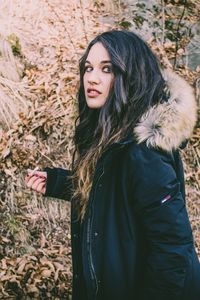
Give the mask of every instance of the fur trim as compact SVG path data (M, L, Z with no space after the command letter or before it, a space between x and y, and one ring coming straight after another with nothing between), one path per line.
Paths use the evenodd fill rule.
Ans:
M149 109L141 119L139 123L134 130L138 143L146 141L147 146L156 148L160 148L166 151L170 152L174 149L176 149L185 141L191 136L196 121L197 113L196 103L192 88L190 86L187 82L176 74L169 70L165 70L163 73L163 76L170 91L170 97L168 101L153 107Z

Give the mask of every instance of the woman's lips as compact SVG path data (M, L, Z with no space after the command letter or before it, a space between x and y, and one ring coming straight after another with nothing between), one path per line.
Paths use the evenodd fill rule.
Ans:
M99 90L91 89L87 89L87 96L91 98L94 98L100 95L102 93L98 91Z

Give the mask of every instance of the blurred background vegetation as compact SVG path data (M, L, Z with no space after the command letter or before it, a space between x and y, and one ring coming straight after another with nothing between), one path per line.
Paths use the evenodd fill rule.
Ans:
M170 0L153 1L115 0L37 0L33 1L17 0L0 1L0 167L0 216L1 220L0 235L0 299L70 299L71 293L70 212L69 203L53 199L46 199L25 189L24 178L27 168L51 166L66 168L70 166L74 146L72 140L75 119L77 114L76 105L76 94L78 83L78 61L89 41L100 32L115 28L122 28L135 31L145 39L159 58L163 66L172 69L183 77L193 86L198 104L200 100L200 53L200 1ZM200 202L199 198L200 168L200 153L199 144L200 130L198 122L193 135L187 147L182 153L185 171L188 210L196 242L196 247L200 256Z

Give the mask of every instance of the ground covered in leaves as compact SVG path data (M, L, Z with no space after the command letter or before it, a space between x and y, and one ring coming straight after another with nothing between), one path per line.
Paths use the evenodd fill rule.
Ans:
M100 32L113 28L128 28L132 23L129 7L119 1L53 0L38 0L29 2L16 0L14 5L9 1L0 4L0 139L0 216L1 220L0 235L0 299L71 299L71 284L72 272L71 268L70 229L70 210L69 203L53 199L46 199L27 190L24 183L24 177L28 168L51 166L65 168L70 167L73 150L72 138L76 113L76 93L78 85L78 61L90 39ZM186 174L188 209L193 228L196 241L196 246L200 255L200 225L199 216L200 212L199 193L199 141L200 133L198 125L191 140L186 149L182 152ZM188 70L184 64L173 63L173 58L181 58L184 53L184 48L188 42L186 35L179 36L177 45L177 39L164 39L161 30L162 44L158 43L157 36L149 40L149 44L159 57L163 65L172 68L187 79L194 87L198 77L198 70ZM175 18L173 11L173 5L182 5L182 1L164 1L166 10L166 20ZM195 22L199 12L197 8L191 5L187 18L191 17L191 22ZM141 23L140 8L138 7L135 30L139 29ZM159 21L163 19L163 11L155 14ZM177 33L177 26L174 31L166 28L165 33Z

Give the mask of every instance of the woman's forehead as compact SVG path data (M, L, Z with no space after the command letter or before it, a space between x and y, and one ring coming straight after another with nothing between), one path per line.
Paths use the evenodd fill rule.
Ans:
M86 62L91 63L95 63L110 62L110 58L109 54L107 50L102 44L103 43L98 42L92 46L90 50L86 59Z

